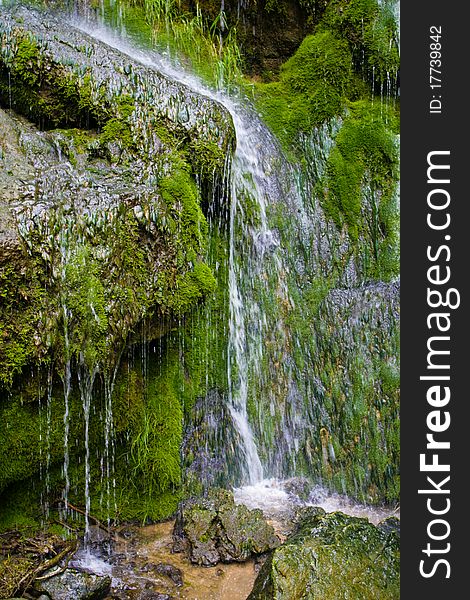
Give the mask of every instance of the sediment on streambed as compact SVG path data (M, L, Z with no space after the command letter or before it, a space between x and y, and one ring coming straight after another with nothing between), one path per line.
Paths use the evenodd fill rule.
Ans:
M49 534L28 538L14 532L1 536L0 555L10 553L9 557L0 562L0 597L7 597L12 593L45 593L53 600L61 598L136 598L228 600L244 600L248 598L280 598L287 600L300 600L314 588L316 598L330 598L332 590L337 594L354 593L357 598L366 598L370 589L379 598L397 598L398 588L399 521L393 517L384 518L374 526L365 518L358 518L339 512L326 513L321 507L296 507L294 518L277 515L283 519L282 531L264 519L261 511L236 504L230 494L223 490L214 490L205 497L181 504L176 521L142 527L127 525L107 529L103 525L91 527L88 547L77 546L76 541L67 542ZM294 495L292 491L290 506L294 508ZM26 551L30 560L23 560Z

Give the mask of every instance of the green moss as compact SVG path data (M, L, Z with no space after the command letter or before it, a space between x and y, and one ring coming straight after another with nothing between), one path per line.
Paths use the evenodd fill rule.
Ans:
M12 34L14 44L11 39L4 40L3 50L0 54L0 105L10 106L42 126L47 128L65 125L79 125L95 122L98 115L94 109L86 84L81 85L78 76L50 58L45 48L30 34L19 29Z
M353 73L351 56L347 42L328 31L322 31L305 38L297 52L282 66L279 81L267 84L260 84L256 86L257 103L266 121L286 147L290 146L301 132L308 133L316 126L340 113L345 103L345 99L357 95L358 82Z
M399 62L398 36L396 19L393 13L393 1L386 1L380 4L375 0L334 0L329 3L320 27L329 28L348 40L356 69L369 83L374 84L376 92L388 92L394 95L396 91Z
M64 328L67 332L69 348L64 347L64 356L80 356L90 370L104 361L107 350L107 342L108 320L105 290L100 275L97 263L90 259L90 254L86 245L75 249L74 254L65 266L64 272L65 278L61 285L62 302L66 309L68 316L64 318Z
M373 85L373 93L394 97L396 93L399 59L395 19L388 2L381 8L376 0L334 0L329 3L313 34L306 37L295 54L282 66L278 81L270 83L255 84L255 99L264 119L283 144L286 150L291 150L301 133L308 134L315 127L342 113L348 102L369 97ZM313 6L311 10L320 12L319 7Z
M134 146L134 143L130 126L125 122L116 118L112 118L106 122L102 130L101 141L102 143L115 142L119 143L124 148L130 148Z
M40 329L40 308L42 304L44 293L40 283L34 261L27 260L22 269L18 270L10 263L0 264L0 335L2 342L0 349L0 385L10 386L14 378L33 357L37 358L37 336Z
M189 155L188 157L196 173L208 178L213 179L215 173L219 172L225 163L225 154L215 142L205 142L195 139L190 142L188 150Z
M399 535L394 531L387 533L363 519L348 516L338 512L326 514L322 509L314 508L311 515L304 516L296 532L274 551L263 566L248 600L266 600L273 597L282 600L301 600L305 598L324 600L331 598L376 598L392 600L399 597L400 561Z
M364 247L359 246L359 252L369 257L368 272L366 276L388 280L398 274L397 246L398 234L398 211L395 201L396 182L398 178L398 148L393 126L394 114L386 112L385 108L365 101L350 104L350 109L335 139L335 144L327 160L326 173L321 185L323 192L322 204L327 215L331 217L339 228L347 226L350 238L356 243L359 237L369 246L367 254Z
M170 220L169 225L178 235L178 249L186 254L192 252L203 252L205 247L207 232L207 223L201 209L198 189L188 170L183 164L182 167L177 166L169 176L160 181L159 190L164 201L170 212ZM191 260L191 255L187 258Z
M181 472L180 449L182 434L183 407L179 397L182 367L178 351L170 347L164 356L150 355L152 360L148 362L144 355L137 360L126 357L118 373L113 398L114 432L112 458L105 456L105 398L102 384L97 380L94 387L93 409L90 421L91 514L98 519L151 521L165 519L174 512L180 497ZM58 382L51 388L38 386L37 378L31 377L30 388L25 384L21 394L0 403L0 415L5 425L0 436L0 451L10 459L5 463L0 480L3 507L0 528L31 525L37 527L45 520L55 517L44 512L45 501L54 511L61 497L64 484L63 464L64 448L64 409L62 384ZM83 412L82 402L74 377L69 402L69 439L75 441L69 445L69 501L76 506L84 505L84 465L80 457L84 455ZM112 484L105 474L102 460L111 470Z
M332 88L339 98L347 94L352 82L352 67L346 41L335 37L330 31L324 31L311 36L307 36L294 56L283 65L281 72L281 80L294 91L315 96L318 92L317 88L320 83L322 95L326 88ZM314 100L314 104L318 103Z

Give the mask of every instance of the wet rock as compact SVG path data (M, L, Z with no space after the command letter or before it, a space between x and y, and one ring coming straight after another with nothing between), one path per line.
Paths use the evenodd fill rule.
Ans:
M399 538L395 531L388 533L365 519L348 516L339 512L327 514L320 509L316 514L307 515L300 523L296 532L271 554L258 575L253 590L247 600L330 600L334 598L379 598L383 600L394 600L399 597Z
M311 482L307 478L301 477L294 477L289 479L284 482L284 488L289 495L296 497L302 501L306 501L309 497L312 486Z
M63 306L69 306L86 289L93 289L94 300L88 304L79 301L89 314L82 320L97 324L92 335L85 334L78 311L69 314L75 331L68 330L69 338L79 337L83 342L70 342L77 354L81 343L93 345L93 361L114 363L120 360L114 350L141 337L136 324L149 320L147 340L157 339L166 333L174 316L188 312L215 288L215 276L204 260L207 237L204 195L224 177L226 162L234 146L234 131L231 116L224 107L74 29L55 20L54 16L17 6L11 11L0 5L0 107L12 106L0 112L0 275L3 297L13 298L11 314L2 313L1 384L9 382L25 365L60 351ZM39 463L27 460L0 474L0 490L20 477L33 475ZM26 45L39 62L34 86L22 66L20 49ZM196 178L190 161L196 156L205 176ZM60 83L67 82L68 102L60 101ZM188 108L183 122L179 122L179 105ZM8 102L9 80L5 73L11 73L12 103ZM51 464L59 459L58 450L52 449ZM206 168L202 169L200 156L207 157ZM131 65L125 73L120 70L123 64ZM79 285L69 282L75 277Z
M182 453L184 460L184 467L185 487L188 491L188 496L204 496L210 488L227 488L232 481L238 479L242 475L240 466L244 461L238 441L238 435L228 409L229 404L224 394L219 389L209 389L205 396L197 399L192 409L184 435ZM224 429L224 445L219 443L221 422ZM202 448L201 439L207 440Z
M394 516L390 516L383 520L378 523L377 527L382 531L387 534L394 532L398 535L400 535L400 520Z
M167 594L153 591L149 590L144 590L137 596L136 600L172 600L171 596Z
M182 571L173 565L166 563L160 563L154 566L154 571L160 575L163 575L170 578L176 586L183 586L183 575Z
M324 516L328 513L321 507L317 506L305 506L299 508L295 514L294 521L298 527L300 523L304 522L309 519L312 519L318 516Z
M138 534L138 530L134 527L125 527L119 531L119 535L125 539L128 540L134 539L137 535Z
M43 581L36 582L35 589L40 592L44 592L52 600L98 600L105 597L109 591L111 586L111 578L107 576L100 576L88 573L81 572L74 569L67 569L60 574Z
M102 43L78 29L57 19L53 15L18 6L12 10L0 5L0 33L3 37L4 46L14 49L26 37L38 46L40 57L39 64L44 73L60 74L65 81L70 78L87 96L91 110L87 118L100 122L116 98L126 96L140 101L134 113L134 121L145 126L153 119L166 119L169 130L182 130L193 139L196 144L210 142L216 144L225 151L234 143L232 119L223 106L217 102L194 92L183 84L167 77L155 68L145 66L110 46ZM80 113L80 103L58 106L58 115L50 106L47 117L55 127L65 121L80 125L85 116ZM12 94L13 109L32 111L27 101L21 104L21 96ZM14 52L0 52L0 61L11 67L10 62L15 60ZM108 150L118 159L122 149L113 142ZM160 143L159 137L155 135L155 143ZM49 93L54 93L54 89L49 89Z
M273 527L266 522L261 511L257 509L251 510L242 505L236 505L231 493L221 490L211 491L205 498L191 499L180 504L177 515L174 531L175 546L174 550L179 551L187 549L191 562L201 565L211 566L221 562L241 562L247 560L250 556L264 553L278 546L280 542L274 532Z

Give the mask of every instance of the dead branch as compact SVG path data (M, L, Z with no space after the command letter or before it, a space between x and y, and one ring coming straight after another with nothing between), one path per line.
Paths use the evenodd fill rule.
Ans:
M72 552L76 552L78 545L78 541L73 539L66 548L54 557L40 565L31 571L28 572L20 581L17 587L17 593L23 593L27 588L31 586L35 579L40 575L57 564L66 556Z
M86 517L91 521L99 528L107 533L111 537L115 540L119 539L119 533L113 530L102 523L96 518L89 514L87 515L85 511L67 502L66 507Z

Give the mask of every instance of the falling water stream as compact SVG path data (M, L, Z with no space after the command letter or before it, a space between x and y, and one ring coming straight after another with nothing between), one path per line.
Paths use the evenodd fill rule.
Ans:
M227 368L229 385L229 409L241 446L243 482L253 484L263 479L263 468L253 431L249 421L247 407L249 392L249 372L261 359L263 334L267 325L263 309L252 290L247 290L242 286L249 272L252 280L262 275L263 258L269 258L278 245L276 235L268 226L265 203L280 196L281 190L270 163L278 150L272 137L256 116L235 100L222 93L208 89L197 79L158 54L132 47L128 42L105 27L88 22L74 21L75 26L96 39L115 48L148 67L156 69L193 90L223 104L231 113L236 133L237 145L232 165L231 186L229 267L229 291L230 313ZM237 230L243 223L243 201L248 196L256 202L259 214L259 225L249 230L251 248L245 249L245 256L240 257L236 236ZM279 271L283 266L278 256L269 262L272 270Z
M161 54L134 46L122 30L120 35L99 22L74 18L73 25L97 40L114 48L149 68L153 68L194 91L222 104L231 114L236 134L236 149L230 175L230 218L228 267L229 329L227 366L228 384L228 408L239 445L236 454L241 476L235 482L237 500L253 506L262 506L268 503L275 512L277 506L290 501L281 481L295 472L299 441L311 425L300 405L305 402L300 394L298 376L288 348L300 345L295 332L289 329L283 319L281 307L294 305L289 293L290 279L307 268L300 259L288 259L276 228L271 225L268 214L281 210L291 222L290 233L303 251L311 254L309 266L320 271L320 262L330 250L329 244L334 243L335 235L324 236L328 227L318 213L306 214L303 194L311 193L309 189L302 189L300 173L284 159L277 142L244 98L238 99L206 87L194 76ZM263 414L255 409L259 398L264 398L272 417L282 414L280 425L262 444L264 433ZM327 496L323 493L321 501L332 510L335 504L347 512L354 512L355 504L347 501L344 496ZM331 128L319 134L317 148L331 146ZM314 238L317 246L318 260L308 245ZM322 449L334 458L332 443ZM283 397L283 406L277 406L279 396ZM322 156L315 161L321 169ZM265 452L268 445L272 447L271 454ZM265 309L270 302L271 310Z
M307 350L295 328L289 324L288 317L296 302L291 293L306 271L312 271L318 279L324 275L326 259L347 245L338 235L333 224L327 223L318 205L307 207L306 198L312 194L312 184L303 179L301 170L286 160L275 138L263 123L248 100L211 89L163 54L139 47L121 31L120 35L93 16L86 19L74 16L69 23L100 43L111 47L150 69L154 69L199 94L223 105L231 115L236 135L236 150L227 173L230 202L228 241L228 334L226 367L228 387L225 402L237 445L230 459L237 462L237 470L232 482L236 502L261 509L274 521L296 506L322 506L329 511L338 509L376 522L391 513L355 503L343 495L329 493L319 484L303 499L289 491L289 478L299 474L297 467L300 445L307 446L308 430L330 420L321 404L322 385L314 375L305 382L305 371L299 369L293 357L296 351L306 354L321 350L320 341ZM365 314L370 323L376 323L371 315L379 306L377 298L393 292L384 284L358 284L353 268L347 270L343 289L332 291L332 313L345 307L348 314L343 333L350 352L354 352L351 332L360 320L360 302L354 305L355 298L371 298ZM93 416L93 393L99 365L89 366L83 356L76 372L84 419L85 521L85 554L80 559L83 566L92 567L93 558L88 546L92 532L90 526L90 421ZM108 373L102 372L104 387L104 447L101 459L102 499L109 515L116 503L115 452L112 399L118 364ZM70 490L69 457L72 379L68 330L69 308L64 299L61 303L65 349L63 377L64 417L63 499L66 509ZM319 176L342 120L337 119L305 140L306 153L310 152L314 178ZM327 473L329 460L335 461L335 451L324 426L320 447L310 450ZM63 237L61 246L63 275L71 258L67 253L67 240ZM143 365L145 378L147 343L143 340ZM291 238L293 251L283 243L287 234ZM278 226L279 214L285 219L285 230ZM356 284L353 292L345 288L352 282ZM47 410L50 416L50 383ZM100 567L105 572L111 567L106 563Z

